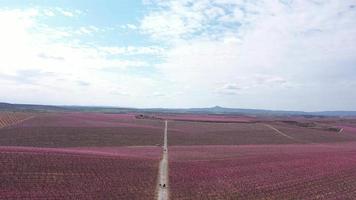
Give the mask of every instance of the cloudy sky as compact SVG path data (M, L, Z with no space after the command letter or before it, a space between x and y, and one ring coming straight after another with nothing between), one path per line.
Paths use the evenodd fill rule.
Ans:
M143 0L71 0L49 1L31 0L27 1L9 0L0 0L0 102L69 105L93 105L147 107L204 107L218 105L228 107L315 111L320 110L356 110L356 0Z

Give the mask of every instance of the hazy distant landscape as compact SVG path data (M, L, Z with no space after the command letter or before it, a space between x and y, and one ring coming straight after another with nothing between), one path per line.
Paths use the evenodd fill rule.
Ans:
M270 115L287 116L291 116L295 115L300 116L311 117L315 116L318 117L329 116L344 117L351 116L356 116L356 111L330 111L308 112L298 111L272 110L250 109L227 108L218 106L207 108L184 108L179 109L165 108L127 108L123 107L87 106L57 106L42 105L20 104L0 103L0 110L5 111L24 111L41 112L45 111L49 112L53 112L57 111L62 112L93 112L116 113L124 113L131 112L138 113L142 112L151 113L171 113L182 114L186 113L191 114L217 114L240 115L254 115L265 116Z

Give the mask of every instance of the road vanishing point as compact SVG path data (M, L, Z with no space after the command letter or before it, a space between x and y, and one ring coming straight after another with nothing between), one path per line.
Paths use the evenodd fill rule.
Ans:
M158 190L158 200L167 200L169 199L168 176L168 151L167 136L168 122L169 121L165 120L164 134L163 153L162 158L159 165L159 171Z

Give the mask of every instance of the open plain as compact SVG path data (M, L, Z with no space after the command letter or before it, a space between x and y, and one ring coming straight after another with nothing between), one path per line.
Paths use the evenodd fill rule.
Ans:
M73 112L36 113L16 112L2 112L0 116L1 127L0 132L0 199L356 199L356 118L257 117L250 116L162 114L138 115L133 113L117 114Z

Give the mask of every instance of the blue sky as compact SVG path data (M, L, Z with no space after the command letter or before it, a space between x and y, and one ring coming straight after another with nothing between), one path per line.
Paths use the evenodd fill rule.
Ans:
M136 1L108 1L104 3L101 1L86 1L82 0L74 1L70 0L64 1L17 1L10 0L6 1L1 1L0 6L5 9L20 9L24 10L34 8L40 11L62 9L61 11L66 11L77 16L74 17L69 17L65 15L58 15L51 17L46 17L42 16L37 19L41 22L53 27L69 27L76 28L89 25L101 28L117 28L129 24L135 24L139 22L140 18L142 18L147 10L140 0ZM95 35L95 39L91 38L82 38L80 39L94 42L101 44L130 45L138 45L147 44L148 40L145 40L136 33L132 32L129 33L123 30L117 30L112 32L108 31L101 38L100 35ZM82 12L79 14L75 12Z
M204 107L217 105L230 107L315 111L320 110L356 110L356 31L356 0L303 0L299 1L287 0L260 0L252 1L230 0L154 0L86 1L82 0L52 1L27 1L1 0L0 5L0 56L0 102L72 105L95 105L145 107Z

